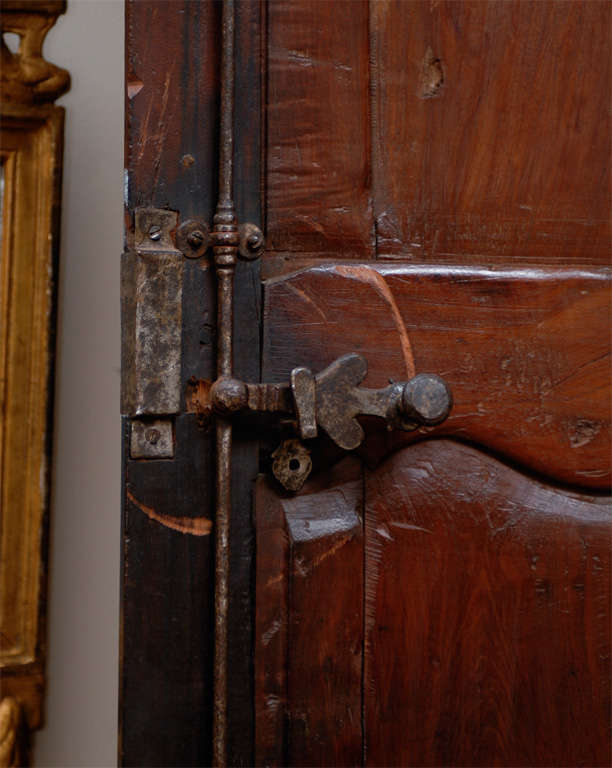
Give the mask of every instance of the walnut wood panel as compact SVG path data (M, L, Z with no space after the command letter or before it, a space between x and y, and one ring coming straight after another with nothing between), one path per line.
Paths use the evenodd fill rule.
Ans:
M435 261L477 259L564 265L609 264L610 249L610 181L609 168L611 129L607 98L612 86L610 47L611 7L609 2L406 2L402 0L381 0L370 4L373 96L373 191L379 256Z
M595 489L609 486L609 298L605 274L587 271L607 258L609 123L608 7L602 3L364 3L274 0L261 6L268 35L260 62L258 3L237 3L236 197L240 219L259 219L259 191L265 192L267 252L261 269L267 276L325 259L343 263L268 283L263 378L281 380L299 363L318 369L346 351L361 351L371 362L368 383L377 387L425 369L446 376L455 394L456 408L447 425L415 435L390 434L371 422L362 455L371 467L412 440L444 435L475 442L546 477ZM321 440L313 454L316 474L300 496L290 499L260 478L257 507L256 615L252 623L250 487L257 465L249 426L236 428L232 512L228 764L358 764L362 761L361 674L363 635L363 536L357 524L320 538L296 535L308 523L334 518L334 504L363 520L356 470L347 470ZM124 536L123 760L124 764L207 764L210 758L211 666L211 444L191 414L176 416L177 456L174 462L127 462L127 488ZM181 218L210 218L215 201L220 3L128 0L128 246L133 208L144 205L178 210ZM183 378L213 378L215 333L213 282L205 264L187 261L183 289ZM250 380L258 379L258 267L241 264L236 295L236 371ZM466 725L464 748L445 735L453 723L442 712L437 760L456 753L466 764L487 758L497 733L499 763L512 755L511 709L502 696L498 721L476 718L483 745ZM567 681L552 661L537 677L545 617L553 630L565 630L561 617L535 606L533 634L524 636L515 656L533 663L517 696L529 694L531 682ZM601 759L599 726L554 743L547 754L558 757L562 747L587 762ZM551 642L558 663L592 657L593 612L585 614L583 651L574 633L566 656L557 636ZM378 256L431 263L461 262L472 269L370 268L360 263ZM500 497L514 484L526 510L525 488L545 488L503 466ZM488 269L494 263L555 266L557 271L510 272ZM573 547L573 528L554 527L548 546ZM600 707L599 687L590 710L581 691L574 700L579 723ZM557 734L560 714L548 703L542 733ZM255 643L255 740L252 731L251 644ZM565 717L574 716L572 688L558 684L566 700ZM546 489L553 526L559 492ZM495 619L482 608L480 627L485 634ZM537 753L529 739L517 762ZM486 647L488 638L472 634L473 647ZM266 138L260 154L259 131L265 122ZM456 699L465 691L458 669ZM404 605L394 609L403 627ZM265 80L261 120L260 77ZM465 704L467 718L480 703Z
M366 639L365 684L366 752L368 765L463 766L607 766L610 758L610 555L612 540L612 515L609 500L562 491L528 478L475 449L445 441L432 441L403 449L366 477Z
M256 511L257 544L256 643L256 757L258 765L339 766L361 764L362 746L363 556L362 497L363 482L360 462L353 458L348 458L306 485L299 497L281 496L270 481L259 478Z
M285 278L269 281L265 289L264 380L285 381L292 367L303 365L319 370L346 352L361 352L370 363L366 385L381 387L390 379L404 380L421 371L443 375L453 392L454 406L450 418L440 426L411 433L389 432L372 424L362 453L372 463L402 444L431 435L451 435L481 444L549 478L592 488L610 487L610 284L608 272L561 272L541 270L498 270L466 268L344 265L308 269Z
M368 3L275 0L267 4L268 34L266 215L267 219L267 251L339 254L364 258L374 254L374 234L370 195L368 24Z

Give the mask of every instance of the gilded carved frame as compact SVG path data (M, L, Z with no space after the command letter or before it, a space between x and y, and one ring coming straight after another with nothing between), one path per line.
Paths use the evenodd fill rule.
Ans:
M3 0L1 13L0 76L0 245L0 402L3 416L0 425L0 500L1 506L0 559L0 766L27 763L27 733L42 725L44 687L48 501L51 442L55 308L63 137L64 109L51 103L69 87L69 73L42 59L42 45L46 34L65 9L65 0ZM4 33L18 34L21 43L14 54L5 43Z

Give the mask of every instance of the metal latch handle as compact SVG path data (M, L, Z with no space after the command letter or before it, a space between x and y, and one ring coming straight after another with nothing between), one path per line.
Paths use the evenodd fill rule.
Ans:
M438 424L448 416L452 406L452 398L449 388L441 377L433 374L420 374L405 382L394 382L382 389L367 389L359 386L365 378L368 368L366 359L359 354L349 353L336 360L316 376L306 367L293 368L288 385L248 384L233 378L220 378L213 385L210 393L212 409L224 417L244 411L262 411L291 413L295 415L299 434L302 439L316 438L320 427L339 448L354 451L362 442L365 434L357 416L375 416L386 420L388 427L411 431L419 427Z

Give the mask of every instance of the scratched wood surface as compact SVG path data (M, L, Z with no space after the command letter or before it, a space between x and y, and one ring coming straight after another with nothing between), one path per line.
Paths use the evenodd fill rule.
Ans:
M120 758L123 765L208 765L211 752L212 682L214 482L212 472L214 455L210 429L187 411L184 397L175 420L176 455L173 461L134 461L126 448L124 470L123 587ZM126 4L127 63L126 190L126 247L132 246L133 209L144 206L177 210L181 221L194 217L210 223L216 202L221 4L178 0L129 0ZM252 651L252 570L254 539L250 516L252 489L258 469L257 435L236 429L232 486L233 512L230 547L229 655L228 688L228 760L231 765L252 765L254 745ZM258 3L237 3L236 16L236 114L235 201L240 220L261 224L260 184L261 144L261 9ZM207 259L185 260L183 267L182 377L186 393L190 378L213 380L215 373L216 333L215 280ZM249 380L259 379L259 264L239 264L237 271L234 360L237 375Z
M391 433L374 420L365 423L367 438L359 453L365 462L363 559L337 565L355 581L364 578L364 677L359 681L364 703L364 764L381 765L608 765L610 750L610 545L612 541L612 506L610 502L610 270L503 269L346 263L312 268L265 282L263 372L265 380L285 381L292 367L303 364L317 371L348 350L362 353L369 361L368 386L379 387L424 371L442 374L453 392L454 409L446 424L412 433ZM290 602L278 631L287 636L285 674L307 663L296 632L309 626L303 609L294 619ZM293 503L318 516L321 528L332 505L321 492L318 505L300 495ZM315 695L299 702L301 717L315 724L325 709ZM325 738L340 765L352 763L340 740L323 729L309 736ZM287 722L294 724L295 704L288 695L280 704ZM331 470L315 460L314 485ZM269 665L256 636L256 667ZM343 664L352 651L349 643L329 665ZM315 580L311 575L311 613L318 615ZM329 696L347 694L331 675ZM276 577L292 579L289 563ZM257 611L266 595L257 593Z
M351 457L311 479L297 496L282 495L268 478L259 478L256 509L257 543L255 655L256 765L505 766L607 766L610 753L611 670L610 666L612 509L608 497L579 493L536 480L476 448L447 440L434 440L403 448L362 478L359 462Z
M381 0L372 3L277 0L268 4L268 56L266 201L268 249L263 272L268 277L318 259L384 258L441 263L515 263L566 267L608 264L611 245L609 163L612 129L608 104L612 78L609 42L612 8L608 1L540 2Z
M384 387L390 378L403 381L417 373L436 373L444 377L453 392L454 406L450 418L441 425L413 433L387 432L383 424L372 428L361 454L372 463L404 443L432 436L449 435L481 445L553 480L601 490L610 487L611 284L609 271L497 270L477 268L345 265L308 269L265 284L264 380L284 381L293 367L304 364L316 372L347 351L360 352L368 361L367 386Z
M355 457L349 457L307 483L301 495L280 497L274 484L263 476L259 479L256 506L257 528L256 625L255 629L256 755L257 765L335 766L358 765L362 759L362 695L361 690L363 655L363 482L361 464Z
M121 678L120 687L120 764L125 765L176 766L206 764L210 762L212 662L212 575L211 440L199 427L194 415L181 413L175 420L176 458L172 461L146 461L129 459L129 419L125 420ZM126 246L133 244L133 209L144 206L179 210L181 220L196 216L210 219L215 201L216 121L218 78L218 10L212 4L157 0L126 3L126 193ZM183 380L193 375L209 379L214 373L214 282L201 264L185 260L183 290Z
M255 765L260 766L288 764L286 724L287 700L288 620L289 561L288 540L281 497L277 489L264 476L257 480L254 515L256 535L256 569L255 600L256 604L254 628L255 640L254 673L255 745Z
M373 219L370 196L368 21L368 2L321 2L317 0L282 0L267 4L267 56L266 235L268 252L325 253L331 257L372 257L374 253Z
M610 199L609 162L612 134L607 96L612 88L610 47L611 9L610 2L406 2L402 0L378 0L370 5L372 15L373 109L373 187L378 253L381 257L436 261L453 260L463 262L467 254L481 259L562 266L610 263Z
M325 765L333 752L337 764L406 765L608 765L610 756L610 445L610 114L610 4L603 2L437 2L313 3L268 3L267 160L265 176L268 250L263 260L264 293L263 380L286 381L292 367L303 365L319 370L349 350L362 353L370 362L366 385L380 387L423 371L444 375L454 393L455 409L446 424L412 434L390 433L375 420L365 423L367 438L359 453L365 464L363 564L333 556L340 591L348 574L364 587L362 756L358 761L351 747L320 724L331 697L346 697L345 681L326 674L326 699L314 685L310 696L293 702L290 690L310 680L307 665L321 666L308 644L309 614L319 616L317 577L309 572L311 605L293 615L287 515L283 494L268 483L257 499L256 526L275 510L274 537L258 531L255 661L257 758L260 765L302 764L292 749L295 719L312 724L310 765ZM333 485L317 487L320 503L315 507L307 489L293 501L295 509L327 519ZM341 458L322 438L313 448L314 484ZM331 618L329 635L313 634L331 653L329 669L345 664L352 648L336 649ZM277 646L263 647L272 627Z
M610 667L612 510L608 499L564 491L531 479L473 448L444 440L415 445L400 451L373 472L366 472L365 493L365 746L368 765L463 766L608 766L610 758Z

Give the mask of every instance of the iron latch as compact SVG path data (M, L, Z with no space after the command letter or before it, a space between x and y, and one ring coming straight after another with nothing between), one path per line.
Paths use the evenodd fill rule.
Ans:
M421 426L433 426L448 417L452 404L451 392L443 379L437 375L422 373L406 382L394 382L382 389L370 389L359 386L367 374L367 361L360 354L350 353L339 358L317 375L305 367L297 367L290 373L290 381L285 384L260 384L246 383L231 377L221 377L212 386L210 393L211 407L219 415L226 418L244 411L292 414L295 418L297 431L301 439L313 439L323 430L338 447L348 451L356 449L364 440L364 432L357 416L374 416L384 419L390 429L414 430ZM293 441L289 441L288 454L294 454L294 472L287 472L286 461L274 461L273 468L275 476L289 490L299 490L310 471L309 463L304 458L305 452Z

